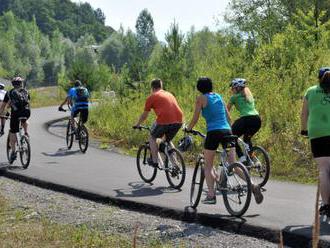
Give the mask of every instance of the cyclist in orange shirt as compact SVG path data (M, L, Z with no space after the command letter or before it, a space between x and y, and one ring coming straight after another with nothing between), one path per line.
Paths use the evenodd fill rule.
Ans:
M158 147L156 141L157 138L162 138L165 134L166 141L173 145L170 141L172 140L180 129L182 125L183 113L178 104L176 99L170 92L163 90L163 82L159 79L154 79L151 83L151 89L152 93L147 99L145 105L144 111L141 115L138 121L134 127L139 127L147 118L151 109L153 109L157 117L155 122L152 127L149 140L152 157L152 161L148 161L149 164L156 167L158 166Z

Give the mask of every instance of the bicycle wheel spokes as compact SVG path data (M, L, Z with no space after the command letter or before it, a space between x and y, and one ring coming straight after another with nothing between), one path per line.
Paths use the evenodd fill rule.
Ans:
M22 136L20 143L20 147L19 151L21 163L23 168L25 169L29 166L30 162L31 154L31 150L29 140L26 136Z
M81 151L81 152L85 153L86 152L88 147L89 137L87 128L83 125L79 128L78 136L79 134L79 147Z
M67 125L66 136L66 142L68 149L71 149L72 147L74 136L74 131L71 124L70 120L69 120Z
M150 183L155 179L157 171L157 168L150 165L147 163L148 158L151 158L151 153L150 149L148 145L141 145L137 153L137 158L136 163L137 161L137 166L138 172L143 181Z
M244 214L247 210L249 206L251 198L251 182L248 173L246 169L242 164L238 163L232 163L228 168L228 173L226 181L226 187L222 191L225 205L228 212L232 215L236 216L240 216Z
M195 208L198 206L201 196L203 188L204 177L204 173L203 169L204 165L204 158L200 157L197 161L193 174L191 187L190 194L190 203L191 207Z
M261 147L257 146L252 148L252 153L251 157L252 163L249 169L251 179L253 183L262 187L266 184L269 178L270 172L270 161L268 153Z
M185 168L184 160L181 154L178 150L174 148L169 151L169 158L166 157L165 162L165 170L166 176L168 181L171 186L172 187L176 189L180 189L182 186L185 180L186 171Z

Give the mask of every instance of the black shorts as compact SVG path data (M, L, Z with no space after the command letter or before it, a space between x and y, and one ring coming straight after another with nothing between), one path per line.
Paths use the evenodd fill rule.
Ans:
M311 147L312 153L314 158L323 157L330 157L330 136L324 136L326 137L314 138L316 139L311 139Z
M152 128L151 129L151 136L154 138L160 138L164 136L165 134L166 140L167 141L171 141L175 136L180 129L182 125L181 123L176 123L174 124L162 125L154 124Z
M29 118L31 113L30 109L25 109L21 111L13 111L11 112L10 127L10 132L13 133L18 133L19 131L19 118L24 117L28 119ZM25 122L27 120L25 120L21 122Z
M80 112L80 117L82 121L82 123L86 123L88 119L89 112L88 108L84 109L75 109L72 113L72 117L77 117Z
M224 136L232 135L232 134L231 130L214 130L207 132L207 134L204 145L204 148L208 150L217 150L218 147L221 142L222 146L226 145L225 144Z
M235 121L233 125L232 126L232 130L233 134L239 136L246 135L251 137L256 133L257 133L261 126L261 120L258 114L253 116L244 116Z

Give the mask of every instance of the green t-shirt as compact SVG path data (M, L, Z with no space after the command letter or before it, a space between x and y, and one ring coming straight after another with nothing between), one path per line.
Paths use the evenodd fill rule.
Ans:
M308 129L308 135L310 139L322 137L326 136L330 136L330 94L326 94L318 84L309 88L306 92L305 97L308 103L308 121L307 125Z
M236 107L240 114L240 117L248 116L259 115L259 114L255 107L255 102L253 97L250 97L250 98L246 100L244 95L242 93L239 93L232 95L230 99L230 103Z

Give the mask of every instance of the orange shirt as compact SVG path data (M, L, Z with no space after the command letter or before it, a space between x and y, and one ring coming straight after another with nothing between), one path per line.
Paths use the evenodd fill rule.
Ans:
M156 122L157 124L164 125L179 123L183 123L182 122L183 113L178 104L175 97L170 93L166 91L162 90L160 90L151 94L147 99L145 105L145 111L149 112L152 108L153 109L157 117Z

